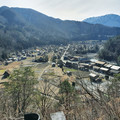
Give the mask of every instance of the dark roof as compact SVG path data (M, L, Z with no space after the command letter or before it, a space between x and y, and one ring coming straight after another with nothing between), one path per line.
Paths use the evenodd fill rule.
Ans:
M6 73L10 74L12 73L8 70L7 70L3 73L5 74Z

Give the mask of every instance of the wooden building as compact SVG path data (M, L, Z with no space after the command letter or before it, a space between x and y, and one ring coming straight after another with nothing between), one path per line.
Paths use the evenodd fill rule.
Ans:
M101 67L100 70L100 72L104 74L108 74L109 70L108 68Z
M95 62L96 66L103 67L105 64L105 62L101 61L97 61Z

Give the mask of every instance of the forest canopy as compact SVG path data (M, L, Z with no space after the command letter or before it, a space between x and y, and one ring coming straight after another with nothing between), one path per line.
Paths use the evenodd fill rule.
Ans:
M118 36L113 38L112 38L108 40L105 44L103 49L99 52L99 57L102 59L110 61L116 61L119 65L120 63L120 36Z

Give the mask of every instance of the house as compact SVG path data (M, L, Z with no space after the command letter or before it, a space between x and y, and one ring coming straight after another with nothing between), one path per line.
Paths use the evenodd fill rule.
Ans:
M99 76L93 73L90 73L89 75L91 82L95 82L96 80Z
M21 59L21 60L25 60L27 57L26 56L22 56Z
M109 73L109 75L114 76L112 75L116 74L120 73L120 71L112 70L110 70Z
M79 57L79 62L84 63L90 62L90 59L87 57Z
M93 73L90 73L89 75L90 77L90 81L93 82L98 83L102 82L102 78L101 78L97 75Z
M99 72L100 68L101 67L96 66L93 66L93 70L97 72Z
M15 57L12 58L13 61L17 61L17 58Z
M84 66L82 65L81 64L78 68L79 70L84 71Z
M54 63L52 63L52 67L55 67L56 64Z
M8 70L4 72L2 79L8 78L10 76L11 72Z
M94 82L99 83L103 82L102 81L102 78L98 77L99 78L96 78Z
M63 112L64 111L59 111L61 112L52 113L50 114L51 120L66 120L65 116Z
M105 64L104 67L109 69L113 66L111 64Z
M65 65L67 67L72 68L72 62L67 61Z
M89 70L92 66L86 63L84 63L84 65L85 71L89 71Z
M6 61L5 64L6 65L7 65L13 62L11 59L10 61Z
M113 76L115 74L116 74L120 73L120 66L116 66L114 65L110 68L111 70L110 69L109 74Z
M76 63L72 62L72 68L77 69L78 69L78 63Z
M12 61L14 59L12 58L8 58L8 61Z
M101 67L103 67L105 63L106 62L99 61L97 61L95 62L96 66Z
M114 64L111 68L111 70L120 71L120 66L115 66Z
M73 61L79 61L79 56L75 56L70 60Z
M71 76L72 74L72 72L68 71L66 72L68 76Z
M95 65L96 64L91 62L90 64L90 68L88 69L93 69L93 65L94 67Z
M101 73L106 74L108 73L109 69L107 68L101 67L100 70Z

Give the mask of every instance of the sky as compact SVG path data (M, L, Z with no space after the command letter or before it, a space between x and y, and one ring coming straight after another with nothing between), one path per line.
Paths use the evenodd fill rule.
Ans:
M103 15L108 14L116 14L120 15L120 0L0 0L0 6L16 7L25 8L31 8L49 16L62 19L63 20L72 20L81 21L85 19L90 17L94 17Z

